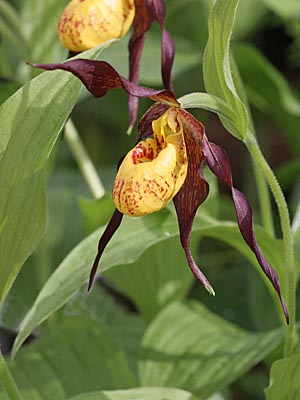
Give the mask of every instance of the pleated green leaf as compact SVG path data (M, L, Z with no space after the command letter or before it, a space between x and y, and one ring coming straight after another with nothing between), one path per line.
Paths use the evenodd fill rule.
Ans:
M241 100L237 92L232 71L230 48L230 41L237 7L239 0L217 0L212 10L209 15L208 23L209 37L203 59L203 69L204 81L207 92L212 95L217 96L230 106L235 113L236 117L233 125L227 123L229 122L220 115L221 120L227 130L239 139L243 139L246 134L248 126L248 116L247 109Z
M300 352L298 351L295 355L281 360L275 361L271 368L270 379L270 383L267 389L265 390L266 400L296 400L300 398Z
M21 350L16 358L9 366L12 373L22 394L24 400L62 400L88 391L122 389L136 386L136 382L126 360L123 352L116 341L104 325L87 317L67 317L52 331Z
M185 391L177 389L169 388L158 387L154 388L153 387L149 388L140 388L125 390L112 391L108 391L89 393L74 397L68 400L198 400L193 395Z
M78 289L87 284L89 274L96 252L98 240L104 227L93 233L72 250L48 280L36 300L34 304L20 326L20 331L14 345L13 354L15 354L28 335L51 314L65 304ZM100 264L99 271L104 271L116 266L125 265L135 262L146 250L155 244L178 235L178 225L175 216L166 209L161 212L140 218L125 218L120 227L106 249ZM217 221L201 213L195 220L193 230L202 235L211 237L224 241L245 255L257 269L266 283L280 313L280 305L275 293L259 267L253 254L246 245L241 236L236 224L232 222ZM282 251L282 242L273 239L262 229L256 229L257 237L264 254L280 276L283 272ZM179 267L188 269L187 262L186 264L176 266L177 271ZM162 257L161 268L164 268L164 261ZM200 259L201 264L205 264L205 259Z
M47 160L60 131L77 100L81 86L80 81L73 76L61 71L44 73L24 86L0 106L0 119L1 123L0 134L0 185L1 189L0 206L0 304L2 304L18 272L26 259L37 245L45 226L46 214L46 206L44 177ZM105 46L84 53L85 57L97 57Z
M193 276L190 272L189 268L186 268L186 258L177 237L159 243L145 251L141 257L134 263L129 265L110 269L103 274L108 277L118 288L132 300L146 320L150 320L166 305L172 301L182 299L186 294L194 281Z
M283 337L283 332L279 330L264 333L256 334L245 331L215 315L199 303L190 302L186 304L173 303L160 313L147 330L142 343L142 351L139 365L140 379L143 386L174 386L191 391L201 399L205 399L216 391L226 386L259 362L279 344Z

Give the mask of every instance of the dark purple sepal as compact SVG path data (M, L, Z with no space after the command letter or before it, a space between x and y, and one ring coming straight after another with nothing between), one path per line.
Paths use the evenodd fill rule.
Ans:
M159 24L161 28L162 33L161 56L161 67L163 83L165 88L173 92L174 92L173 87L171 81L171 73L174 60L175 48L173 40L171 36L165 27L165 5L163 0L146 0L149 8L154 18Z
M56 70L58 69L70 72L74 75L77 76L90 92L96 97L103 97L109 90L122 87L130 95L143 98L149 98L166 104L178 106L179 104L171 91L167 90L155 90L150 88L146 88L129 81L121 75L108 63L104 61L97 61L86 59L77 59L64 62L65 63L45 64L33 64L33 67L40 68L47 70Z
M214 294L214 290L205 276L197 266L190 252L190 239L194 218L198 208L207 198L209 187L203 176L201 165L203 161L202 146L202 140L204 129L203 125L196 120L186 111L179 109L179 118L183 126L184 137L187 151L188 164L187 175L184 183L177 195L173 199L177 215L179 227L181 243L185 252L187 260L191 270L195 276L202 284L206 288L210 294Z
M233 186L231 168L227 155L224 149L217 145L208 141L208 139L204 135L203 146L203 153L208 166L218 179L230 187L236 212L239 229L243 238L256 257L262 269L272 284L279 297L287 323L289 323L289 318L287 309L281 294L279 279L277 274L265 258L259 246L255 235L251 207L245 195L235 188Z
M133 24L133 32L128 45L129 51L129 81L138 84L140 63L147 32L151 27L155 19L159 24L162 31L161 60L161 70L163 83L165 88L173 92L173 88L171 82L171 72L174 60L174 44L172 38L165 28L164 24L165 14L165 6L163 0L135 0L135 18ZM131 130L137 118L138 106L138 99L129 94L128 103L128 107L130 122L129 130Z
M101 257L107 245L114 234L119 227L122 221L123 215L120 211L116 209L113 214L108 224L99 241L98 246L98 251L91 270L89 280L88 287L88 291L90 290L94 280L95 276L100 260Z
M153 23L153 17L149 11L145 0L135 0L135 18L133 24L133 31L129 43L128 47L129 51L129 81L133 82L137 84L139 80L139 69L141 57L146 37L146 32L149 30ZM130 122L130 130L133 126L137 118L138 108L138 98L133 96L129 95L128 102L128 110Z

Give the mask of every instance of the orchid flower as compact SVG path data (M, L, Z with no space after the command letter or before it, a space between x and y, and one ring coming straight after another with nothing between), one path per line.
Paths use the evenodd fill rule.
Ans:
M101 44L111 39L115 39L123 37L127 32L131 26L135 15L135 11L134 0L73 0L68 3L61 16L58 23L58 36L63 46L73 52L80 52L91 48Z
M224 149L208 140L204 126L188 112L182 108L171 90L155 90L139 86L123 77L107 62L82 59L76 59L58 64L34 64L34 66L48 70L60 69L70 72L79 78L89 91L96 97L104 96L109 89L122 88L131 96L139 98L146 97L156 101L144 115L138 125L137 145L125 156L119 167L113 190L113 197L116 209L99 241L98 250L90 275L89 288L91 287L101 257L106 246L121 223L124 214L135 216L144 215L160 210L173 200L179 225L180 238L190 269L210 294L214 294L213 288L194 260L190 250L190 239L194 218L198 208L208 196L209 187L202 174L204 162L218 179L230 188L237 217L237 221L242 237L255 255L260 266L278 294L287 322L289 317L286 306L281 294L278 276L264 256L257 242L254 230L251 207L244 194L233 186L231 167Z
M70 50L71 56L82 51L86 50L101 44L111 39L122 38L127 32L133 22L133 29L129 44L129 80L138 84L140 63L147 32L156 20L160 26L162 31L161 58L161 71L163 83L166 89L172 90L171 75L171 71L174 59L174 44L171 36L166 29L164 24L165 18L165 5L163 0L72 0L65 8L58 22L58 36L63 46ZM129 95L128 102L128 109L130 120L129 132L131 130L137 118L138 106L138 97Z

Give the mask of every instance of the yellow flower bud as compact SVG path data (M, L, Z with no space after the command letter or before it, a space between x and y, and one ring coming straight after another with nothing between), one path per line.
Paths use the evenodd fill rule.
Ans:
M63 46L72 51L77 52L86 50L101 44L108 40L123 37L127 32L132 24L135 12L134 0L72 0L63 11L58 24L58 36Z
M125 157L118 171L113 188L113 199L116 206L121 213L131 216L139 216L158 211L167 205L177 193L183 184L185 180L187 172L187 158L182 125L179 119L175 108L171 108L158 119L153 121L152 126L154 138L149 138L138 143Z

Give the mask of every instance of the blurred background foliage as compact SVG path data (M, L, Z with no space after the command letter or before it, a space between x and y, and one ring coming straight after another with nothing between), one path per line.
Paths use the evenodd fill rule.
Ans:
M215 313L242 328L257 332L263 332L278 326L277 316L272 310L272 300L256 270L250 267L244 256L223 242L195 234L193 240L193 247L217 293L215 298L210 297L193 278L188 269L177 238L152 247L135 263L110 270L101 277L97 288L91 296L81 293L45 323L37 334L42 340L30 339L36 344L32 351L21 355L19 363L12 367L22 386L26 385L21 372L25 365L32 365L33 371L45 364L34 365L28 359L49 358L44 349L53 347L55 358L62 351L58 341L64 341L64 351L72 353L68 337L78 337L80 352L90 355L89 360L96 367L99 360L92 354L102 340L106 352L114 348L116 342L125 352L121 357L125 357L132 368L128 370L123 359L115 362L125 364L115 382L109 360L104 359L108 376L102 376L100 385L96 375L79 390L116 389L136 386L136 357L146 325L171 301L188 297L199 301ZM253 115L259 142L285 193L293 216L299 203L300 185L300 139L299 128L300 106L300 11L298 2L290 7L282 7L274 0L240 0L232 42L232 51L245 86ZM109 196L99 201L93 200L62 133L48 163L47 192L49 214L47 228L41 242L20 273L8 297L1 316L1 344L4 352L9 352L18 327L48 277L75 245L100 225L105 223L113 206ZM61 61L67 58L67 51L61 47L56 34L57 20L68 0L41 2L30 0L0 1L0 99L1 103L39 72L25 64L24 60L41 63ZM72 118L109 194L111 190L117 162L134 145L136 129L130 137L126 133L128 122L126 95L117 90L109 93L99 101L84 91L72 113ZM207 14L208 0L167 0L167 28L175 39L176 51L173 79L177 96L196 91L204 91L201 66L202 55L207 41ZM236 186L246 193L255 209L258 203L249 157L242 143L227 134L216 116L203 111L193 112L205 125L209 138L226 149L230 157ZM216 395L215 399L262 399L262 389L268 384L268 372L272 358L270 354L270 359L258 364L242 377ZM160 72L160 31L156 25L148 36L141 67L141 84L157 88L161 87ZM211 188L210 201L199 211L221 220L235 220L234 211L225 189L218 186L212 177L207 175ZM127 75L127 36L103 52L103 59L110 61L122 74ZM175 264L180 270L179 287L170 283L169 271L164 277L164 263ZM151 287L151 266L154 262L159 266L161 287ZM146 301L140 300L133 287L149 282ZM58 382L52 394L64 393L71 396L81 392L73 389L60 388L65 383ZM152 103L144 99L140 104L139 116ZM92 343L84 349L85 337ZM56 335L56 328L62 324L62 331ZM256 223L260 222L259 214L255 213ZM112 340L107 330L114 331ZM129 338L132 343L123 345ZM28 388L27 396L33 396ZM140 275L142 282L135 280ZM69 366L64 365L64 374Z

